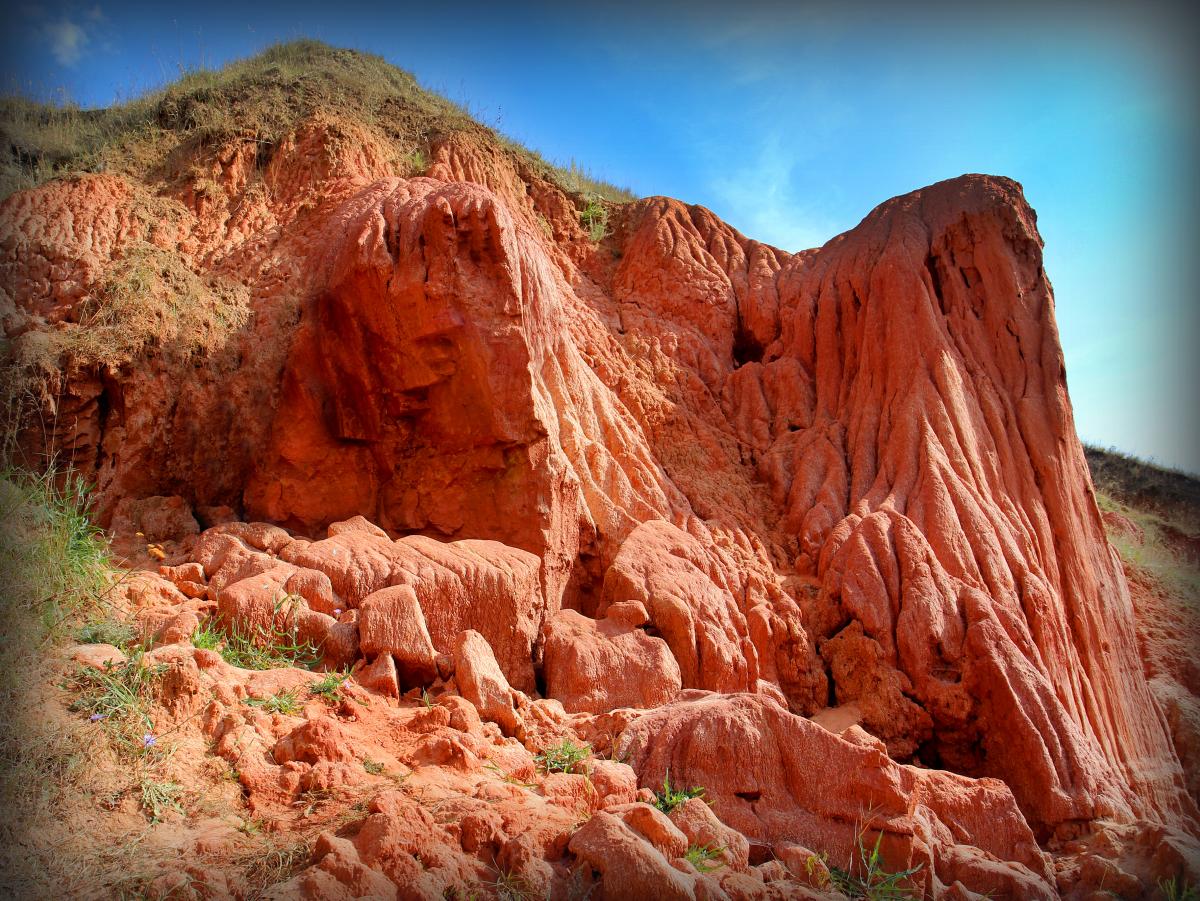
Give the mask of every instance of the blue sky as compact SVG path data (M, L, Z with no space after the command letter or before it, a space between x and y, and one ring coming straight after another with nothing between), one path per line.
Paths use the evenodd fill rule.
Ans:
M1058 5L1053 13L1010 3L1001 16L963 10L965 4L695 3L590 4L584 12L563 4L434 5L277 2L187 4L30 2L9 12L0 71L4 86L100 106L160 85L188 66L221 64L280 40L308 36L381 54L518 140L561 162L573 159L640 194L665 194L706 206L747 234L790 250L816 246L859 222L877 203L896 195L967 171L1015 177L1038 212L1067 361L1068 380L1081 437L1200 473L1200 372L1195 345L1200 333L1196 263L1198 52L1196 21L1166 5L1143 4L1135 11L1093 4Z

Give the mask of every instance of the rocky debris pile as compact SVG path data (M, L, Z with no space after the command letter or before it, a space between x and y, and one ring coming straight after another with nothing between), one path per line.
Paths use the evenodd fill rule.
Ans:
M519 666L484 636L498 609L517 610L528 599L520 565L528 555L489 541L469 555L456 543L397 541L360 518L330 525L328 538L313 542L267 524L226 523L166 546L172 562L127 581L119 593L148 650L140 664L162 673L156 731L187 723L236 774L250 816L277 832L298 829L306 807L358 798L362 813L316 837L304 868L266 894L275 898L511 896L530 897L821 898L881 885L932 898L1084 896L1090 886L1144 887L1166 874L1195 878L1196 840L1168 826L1111 824L1092 837L1045 852L1005 783L894 762L883 742L852 723L836 732L789 711L779 691L723 692L684 687L668 643L647 632L652 619L640 601L614 602L599 621L567 609L548 616ZM283 664L254 670L226 651L240 635L267 649L284 646L320 672ZM126 662L119 649L94 643L76 649L80 664L101 668ZM189 873L185 882L202 897L222 897L229 886ZM513 686L536 657L545 695ZM177 872L153 883L160 898L181 887ZM475 596L466 610L448 611L464 601L456 589L469 581ZM512 621L497 633L510 642L527 640ZM458 633L425 626L458 615ZM545 603L535 586L534 616Z

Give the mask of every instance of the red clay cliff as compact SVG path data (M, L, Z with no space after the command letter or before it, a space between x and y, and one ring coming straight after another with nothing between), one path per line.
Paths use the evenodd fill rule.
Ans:
M50 382L20 441L30 456L54 447L97 482L100 514L121 537L139 531L168 550L162 590L172 610L269 625L283 595L303 599L302 628L322 645L328 666L358 666L368 689L394 695L429 688L446 723L414 707L358 709L358 733L273 735L210 712L205 727L221 749L235 732L277 742L271 762L241 772L255 802L268 807L358 739L401 761L417 745L409 718L426 716L420 753L464 792L489 758L532 780L532 753L568 734L629 765L593 776L592 817L572 833L573 814L517 812L517 795L498 802L507 825L411 828L411 800L381 795L353 841L331 837L293 891L316 898L336 883L365 892L424 879L439 892L474 877L468 861L501 854L543 889L560 885L562 860L587 862L602 896L737 897L803 897L796 846L843 859L868 827L895 868L920 866L919 889L1053 898L1088 880L1045 853L1105 828L1194 864L1197 811L1164 715L1143 674L1126 577L1106 537L1073 421L1036 217L1013 180L969 174L891 200L821 248L792 255L745 237L704 209L657 196L610 208L611 233L593 242L578 221L576 199L476 135L456 134L436 142L424 176L399 178L371 135L314 120L262 165L251 140L230 142L206 156L212 190L94 173L15 194L0 206L0 274L12 294L3 322L20 349L51 329L70 332L107 271L137 253L171 253L204 285L232 285L245 294L245 318L201 351L151 345L129 360L74 363ZM637 795L664 781L703 786L712 805L658 821ZM674 865L696 833L729 851L722 879ZM451 845L436 873L404 870L395 844ZM536 804L545 806L576 787L546 784ZM542 823L519 848L513 822ZM195 678L228 679L210 659Z

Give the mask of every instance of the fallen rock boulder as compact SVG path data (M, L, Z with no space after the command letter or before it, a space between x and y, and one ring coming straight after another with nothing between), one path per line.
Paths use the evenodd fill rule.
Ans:
M973 891L1020 890L1030 897L1051 896L1053 883L1048 861L1007 788L997 780L977 780L899 765L888 758L882 743L853 728L863 737L846 740L758 695L717 695L685 689L675 701L651 711L620 710L592 721L592 740L602 750L607 736L619 736L613 748L637 770L641 786L660 791L668 779L673 790L703 789L703 801L688 802L676 823L692 840L729 849L731 867L746 867L748 849L740 836L767 846L787 842L825 851L831 861L854 861L864 845L879 843L882 860L890 872L920 867L914 881L934 891L938 860L980 860L978 867L964 865L946 873Z
M472 630L467 630L459 635L454 645L455 679L459 692L476 707L482 717L497 723L506 734L514 734L519 724L519 719L515 708L512 691L498 665L489 644L481 634Z
M553 616L544 627L544 667L547 695L560 701L568 712L603 712L618 707L651 708L670 700L681 687L679 668L666 643L619 619L591 620L571 610L563 610Z
M417 595L409 585L401 585L382 589L365 597L359 607L359 642L362 652L370 656L389 655L394 659L397 672L403 685L409 686L429 684L437 675L435 662L437 654L429 634Z

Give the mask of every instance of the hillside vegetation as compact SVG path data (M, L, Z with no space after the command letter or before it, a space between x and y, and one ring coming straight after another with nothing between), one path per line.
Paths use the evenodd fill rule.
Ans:
M595 178L575 162L560 168L474 119L465 108L420 86L411 74L372 54L335 48L311 39L273 45L257 56L215 69L190 70L170 86L101 110L43 103L19 96L0 97L0 132L7 150L0 167L0 198L59 176L88 171L119 171L142 177L168 166L175 155L250 133L261 143L264 155L299 124L322 110L335 110L390 140L399 154L414 161L418 170L430 138L455 131L473 131L490 136L567 190L619 201L634 199L632 192Z
M1167 589L1192 604L1200 603L1200 479L1182 472L1162 467L1116 450L1085 445L1085 453L1097 493L1097 502L1103 512L1117 515L1123 519L1107 518L1109 538L1126 564L1154 577Z
M52 884L68 894L78 891L105 866L119 866L108 848L85 853L87 843L73 834L101 795L111 789L103 770L104 751L96 746L96 731L67 716L60 684L65 666L63 650L77 628L106 616L105 598L112 574L104 540L87 515L87 494L81 481L0 470L0 701L0 873L4 874L0 897L45 897L53 892Z

